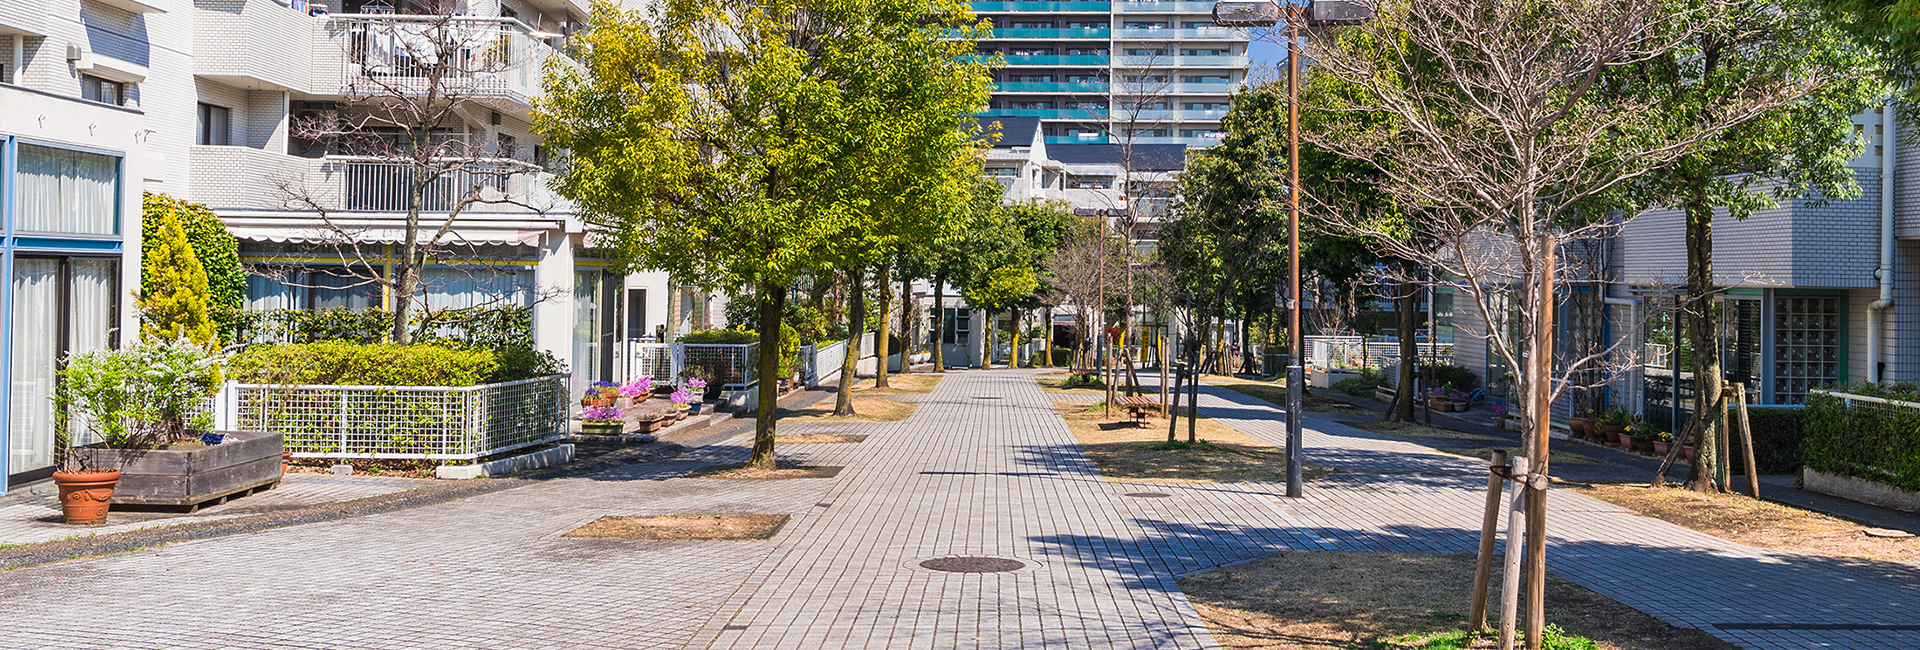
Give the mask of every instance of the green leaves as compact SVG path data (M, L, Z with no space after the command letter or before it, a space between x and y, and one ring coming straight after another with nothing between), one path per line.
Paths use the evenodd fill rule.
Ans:
M212 317L207 273L196 256L178 216L169 210L162 213L155 237L142 241L142 287L137 302L142 318L142 337L151 340L170 340L183 337L203 346L217 339L217 327Z

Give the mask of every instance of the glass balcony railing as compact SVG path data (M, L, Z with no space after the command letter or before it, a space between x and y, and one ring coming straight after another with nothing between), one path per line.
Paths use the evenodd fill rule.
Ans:
M1113 10L1117 13L1187 13L1210 14L1213 8L1214 2L1133 2L1124 1L1112 3Z
M1003 61L1009 66L1030 65L1061 66L1099 66L1103 67L1109 64L1111 58L1104 56L1070 56L1048 55L1023 55L1007 54L1002 57Z
M1038 1L1017 1L1003 2L971 2L972 9L976 12L1044 12L1053 13L1066 12L1109 13L1112 4L1108 2Z
M1076 92L1093 92L1104 93L1109 89L1109 85L1105 83L1073 82L1005 82L996 84L995 91L1000 92L1027 92L1050 93L1063 92L1067 93Z
M1225 67L1244 69L1249 65L1249 56L1164 56L1122 55L1117 62L1119 66L1143 68L1156 67Z
M993 29L991 37L995 39L1024 39L1041 40L1064 39L1105 39L1111 37L1111 30L1102 28L1098 29L1061 29L1055 28L1041 29L1017 28Z
M988 117L1036 117L1044 119L1104 119L1105 115L1104 111L1092 111L1081 109L1020 109L992 108L982 112L979 116Z
M1220 39L1225 40L1246 40L1248 36L1245 30L1226 28L1191 29L1185 28L1124 28L1119 31L1118 38L1129 39L1171 39L1194 40Z
M1046 136L1044 141L1048 144L1107 144L1112 141L1103 134L1089 137L1071 136Z

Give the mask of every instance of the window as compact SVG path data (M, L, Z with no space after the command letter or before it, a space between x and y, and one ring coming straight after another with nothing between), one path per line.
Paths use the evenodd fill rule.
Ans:
M1011 28L1018 29L1050 29L1054 28L1053 22L1013 22Z
M119 158L111 156L22 144L18 148L18 168L16 174L16 231L104 235L119 234Z
M1053 55L1054 51L1050 48L1013 48L1010 53L1016 56L1044 56Z
M1068 56L1106 56L1108 51L1104 49L1086 48L1071 48L1065 51Z
M1072 83L1100 83L1104 81L1099 75L1084 74L1076 75L1070 74L1066 79Z
M1230 78L1226 76L1200 75L1183 76L1184 83L1221 84L1230 83Z
M54 415L50 399L57 372L68 354L112 347L118 320L118 261L113 259L23 256L15 259L12 278L14 343L11 355L13 377L9 395L13 410L10 420L9 479L34 480L51 472L54 462Z
M1067 106L1067 108L1088 111L1096 111L1103 112L1107 109L1107 105L1103 102L1091 101L1080 101L1078 102L1070 102Z
M1221 30L1228 29L1228 27L1215 24L1211 22L1185 22L1184 27L1189 29L1204 30Z
M1070 176L1067 187L1071 189L1111 189L1115 180L1114 176L1087 176L1075 175Z
M1131 131L1131 135L1139 137L1166 137L1168 132L1166 129L1157 129L1140 129Z
M1051 75L1009 75L1009 81L1015 83L1045 83L1053 81Z
M1183 104L1183 109L1191 111L1223 111L1228 110L1229 105L1226 103L1202 103L1191 102Z
M1153 75L1128 75L1125 78L1128 83L1164 83L1168 81L1167 76Z
M1842 297L1834 296L1776 296L1774 300L1773 339L1773 402L1781 404L1800 404L1808 390L1841 381L1845 354L1843 347L1844 314Z
M81 75L81 97L86 100L115 105L123 104L125 87L122 83L88 75Z
M1180 131L1182 137L1193 138L1220 138L1224 137L1224 133L1214 129L1184 129Z
M496 135L496 148L495 157L502 158L515 158L518 154L516 137L501 132Z
M1124 26L1128 29L1144 29L1151 30L1166 29L1169 23L1162 22L1127 22Z
M201 102L198 106L199 128L195 144L221 146L230 145L230 109Z
M1225 56L1231 53L1227 50L1223 49L1185 49L1182 53L1186 56Z
M1101 30L1109 28L1109 23L1105 22L1069 22L1068 27L1072 29L1086 29ZM1104 54L1103 50L1101 53Z
M1125 52L1130 56L1141 56L1145 57L1158 56L1167 56L1167 51L1163 49L1130 49Z
M945 308L943 335L942 343L952 345L968 345L970 341L970 331L971 309Z
M1011 108L1021 110L1043 110L1052 108L1051 102L1041 101L1017 101L1010 103Z
M255 265L248 268L246 306L249 311L289 310L314 311L337 308L363 309L383 306L380 286L355 275L348 267L340 266L297 267L281 265Z

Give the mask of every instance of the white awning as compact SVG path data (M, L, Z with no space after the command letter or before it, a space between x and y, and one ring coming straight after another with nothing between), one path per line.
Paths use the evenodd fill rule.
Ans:
M339 231L323 228L228 224L228 231L238 239L260 242L315 244L345 243L349 241L367 244L399 244L405 241L405 228L377 227L358 228L344 227ZM539 246L546 230L510 228L471 228L461 227L454 230L439 240L440 244L508 245ZM423 229L418 238L421 244L434 234L431 229Z

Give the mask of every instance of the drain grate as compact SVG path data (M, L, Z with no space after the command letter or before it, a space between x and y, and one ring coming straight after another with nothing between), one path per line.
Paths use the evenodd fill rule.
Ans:
M1136 492L1134 493L1127 493L1123 496L1141 498L1162 498L1171 497L1172 495L1168 493L1156 492Z
M1015 571L1023 568L1027 565L1021 561L1004 558L968 556L931 559L921 562L920 566L927 569L946 572L965 573L986 573Z

